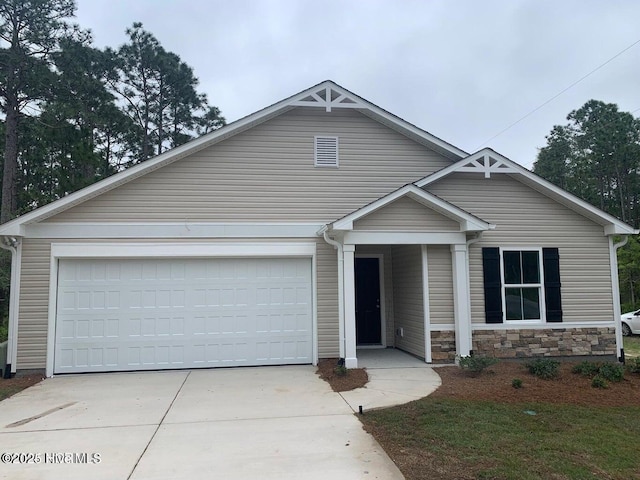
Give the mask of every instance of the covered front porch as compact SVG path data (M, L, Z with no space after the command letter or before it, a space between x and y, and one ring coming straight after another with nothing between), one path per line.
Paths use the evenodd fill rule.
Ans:
M339 327L340 354L347 368L358 368L358 354L369 349L392 347L408 352L428 363L450 359L451 355L434 354L432 335L435 331L455 336L455 355L464 356L471 354L471 340L468 250L482 232L492 227L487 223L413 185L409 185L329 225L321 232L327 242L335 246L338 252Z

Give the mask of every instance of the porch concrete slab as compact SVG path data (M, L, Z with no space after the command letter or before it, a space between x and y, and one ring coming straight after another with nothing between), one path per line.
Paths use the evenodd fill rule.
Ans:
M357 349L358 367L367 369L374 368L378 369L385 368L430 368L430 365L423 360L395 348L388 348L384 349Z
M126 479L131 473L157 427L152 425L144 426L27 432L0 433L0 442L3 452L14 453L29 453L40 454L40 462L27 464L0 462L0 479L19 479L28 480L55 479L84 480L88 479L103 480ZM81 454L80 458L66 457L67 461L73 460L77 463L64 463L65 454ZM84 463L83 453L88 454ZM99 458L93 454L99 454Z
M71 429L159 424L189 373L187 370L167 372L123 373L74 375L49 378L3 401L0 410L0 432L32 431L41 430ZM10 426L18 422L25 424Z
M163 424L132 476L131 480L161 480L219 478L228 480L265 479L291 480L358 479L366 478L375 479L400 480L404 478L396 466L372 437L364 431L359 421L351 413L339 415L273 418L192 423L188 424Z
M176 423L244 419L276 418L341 414L350 413L350 409L340 397L334 393L326 382L320 381L315 373L316 367L304 366L287 366L221 369L192 371L163 422L169 424Z

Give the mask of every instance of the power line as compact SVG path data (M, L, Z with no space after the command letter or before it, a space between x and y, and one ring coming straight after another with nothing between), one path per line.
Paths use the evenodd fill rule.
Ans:
M542 108L570 89L590 76L639 43L640 43L640 39L639 39L619 52L600 65L571 84L537 107L496 134L482 143L473 150L477 150L510 129Z

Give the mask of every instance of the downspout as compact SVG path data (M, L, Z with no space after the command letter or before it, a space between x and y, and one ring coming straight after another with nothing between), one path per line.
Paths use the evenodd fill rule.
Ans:
M12 255L11 268L11 276L9 306L9 314L7 356L6 361L7 367L4 373L4 378L10 378L16 371L16 356L18 317L18 307L19 293L20 271L21 243L19 239L12 237L4 236L0 242L0 248L10 251Z
M466 257L466 265L467 287L468 296L467 303L467 313L470 323L471 321L471 296L470 273L470 246L478 242L482 239L482 231L478 231L472 238L466 241L466 246L467 250ZM472 323L470 331L471 338L469 340L469 345L473 346L473 325ZM470 352L470 355L473 356L473 348Z
M628 240L628 236L626 236L619 242L613 245L613 238L609 236L611 273L613 300L613 308L615 327L615 332L616 344L618 355L618 361L624 364L625 362L625 358L622 334L620 296L618 271L617 250L627 244Z
M345 343L344 306L344 290L343 286L344 282L344 264L342 243L328 237L328 227L325 225L318 233L318 235L322 235L324 240L330 245L331 245L337 250L338 268L338 291L339 335L339 351L340 361L344 363L345 354L346 350Z

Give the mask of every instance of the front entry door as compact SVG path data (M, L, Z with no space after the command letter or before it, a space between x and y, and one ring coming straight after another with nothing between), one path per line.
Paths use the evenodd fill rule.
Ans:
M381 330L380 289L380 281L379 258L365 258L355 257L355 284L356 306L356 339L358 345L380 345L382 342Z

